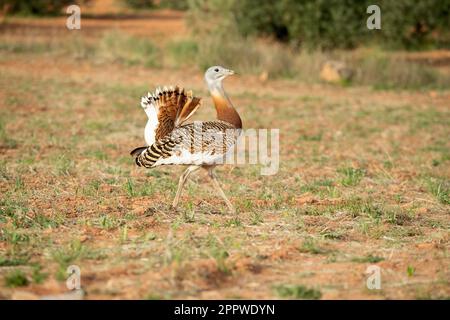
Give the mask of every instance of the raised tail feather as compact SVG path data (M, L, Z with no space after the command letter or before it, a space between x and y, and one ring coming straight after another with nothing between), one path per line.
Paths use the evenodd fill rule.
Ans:
M171 87L158 88L154 93L149 93L141 99L141 105L146 111L149 116L150 121L155 121L151 127L155 129L153 142L165 137L177 127L181 126L184 123L193 115L200 105L200 98L193 96L192 91L187 91L177 86L175 88Z

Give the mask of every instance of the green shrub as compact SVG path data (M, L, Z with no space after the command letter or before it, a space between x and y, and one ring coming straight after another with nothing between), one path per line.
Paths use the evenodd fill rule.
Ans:
M382 13L382 37L384 42L389 46L399 48L418 48L430 46L448 46L450 43L449 33L450 19L450 0L424 0L420 1L406 0L388 1L390 0L381 0L380 5Z
M229 31L233 25L242 36L267 36L299 46L306 48L330 49L339 48L354 48L361 44L375 42L391 47L417 48L432 44L436 46L444 46L449 44L450 6L450 0L426 0L418 2L411 0L401 0L395 1L381 0L377 3L381 10L381 30L367 30L366 21L369 16L366 12L367 7L373 3L367 0L281 0L277 1L265 0L258 1L257 6L253 0L229 0L225 1L211 0L189 0L191 16L196 28L202 25L206 30L211 31L212 26L223 28Z
M8 8L8 13L16 13L26 15L56 15L62 13L62 9L66 6L73 4L81 3L80 1L72 0L35 0L31 1L27 0L0 0L0 8Z
M158 0L160 1L154 0L122 0L126 6L127 6L134 9L149 9L158 7L163 8L167 8L177 10L184 10L188 9L188 4L187 0Z

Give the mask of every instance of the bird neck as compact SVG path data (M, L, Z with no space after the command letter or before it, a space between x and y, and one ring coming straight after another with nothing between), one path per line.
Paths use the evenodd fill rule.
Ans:
M209 83L208 82L208 86L217 112L217 117L218 119L229 123L233 125L237 128L242 128L242 122L240 117L238 113L231 102L222 85L222 81L215 82Z

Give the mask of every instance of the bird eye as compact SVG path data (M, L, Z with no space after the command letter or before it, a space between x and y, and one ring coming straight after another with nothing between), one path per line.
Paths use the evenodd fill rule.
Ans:
M217 72L220 70L217 68L215 68L214 71Z

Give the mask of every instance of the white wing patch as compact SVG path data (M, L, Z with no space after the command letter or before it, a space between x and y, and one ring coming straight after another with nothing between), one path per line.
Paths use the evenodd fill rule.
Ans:
M155 95L148 92L147 96L143 96L141 99L141 106L144 110L148 116L148 120L144 132L144 137L147 145L150 146L155 142L155 138L156 130L159 124L158 117L159 106L155 103L154 99ZM155 93L155 94L159 94L159 87Z
M144 134L145 141L148 146L152 145L155 141L156 130L159 124L159 122L157 116L156 110L155 110L151 108L150 107L148 111L146 111L149 118L145 127Z

